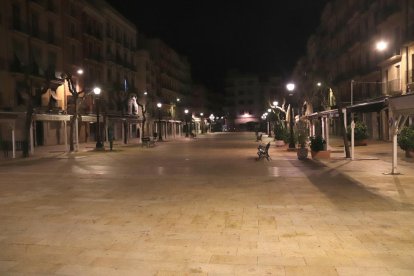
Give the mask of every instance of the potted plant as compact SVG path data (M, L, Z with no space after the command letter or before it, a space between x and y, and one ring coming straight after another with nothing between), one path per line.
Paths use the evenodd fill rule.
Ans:
M410 126L404 126L401 130L398 136L397 141L401 149L405 151L406 157L410 157L408 158L414 157L414 125Z
M299 146L297 152L297 156L299 160L303 160L307 159L308 155L307 141L309 134L308 126L307 125L306 121L300 119L297 125L297 141Z
M368 131L366 124L360 121L356 121L355 124L354 132L355 146L365 146L367 145ZM350 124L347 128L347 133L348 139L350 142L351 138L351 132L352 130Z
M277 120L275 124L274 133L275 134L275 138L274 138L276 146L283 146L285 145L286 135L287 137L286 133L287 133L283 123L281 120Z
M323 159L330 158L330 150L327 150L327 147L326 142L319 134L318 136L314 136L310 137L310 141L311 155L313 159Z

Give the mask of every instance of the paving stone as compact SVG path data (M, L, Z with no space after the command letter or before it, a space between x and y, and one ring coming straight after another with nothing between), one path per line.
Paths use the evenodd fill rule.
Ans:
M126 147L110 154L84 151L72 155L83 158L59 158L47 155L32 160L0 161L0 274L5 275L373 275L414 275L414 169L411 163L401 162L402 175L389 176L382 173L390 170L390 158L352 161L339 158L317 162L310 160L298 161L294 152L289 152L284 148L270 147L271 161L258 162L254 160L257 145L251 138L251 133L217 133L199 137L191 142L184 139L157 144L155 148ZM388 144L373 144L358 150L359 156L370 156L370 150L384 149Z

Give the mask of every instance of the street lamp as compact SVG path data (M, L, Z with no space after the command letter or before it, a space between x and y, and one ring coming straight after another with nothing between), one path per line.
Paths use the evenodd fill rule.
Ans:
M210 114L209 118L210 120L210 124L209 126L210 130L210 134L212 131L212 124L214 120L215 117L214 114Z
M385 40L381 40L377 42L376 45L376 51L377 49L380 53L381 52L385 51L388 47L388 42L384 41Z
M161 121L161 109L162 105L159 101L159 103L157 103L158 111L158 124L159 126L158 133L159 131L158 136L158 140L161 141L162 141L162 133L161 128L162 130Z
M99 87L95 87L93 90L93 92L96 96L96 105L97 123L97 130L96 141L97 139L96 145L96 149L99 150L103 149L103 143L101 142L100 127L100 107L99 96L101 92L101 90Z
M267 123L268 137L271 137L271 133L270 120L270 118L271 120L270 115L272 111L273 110L269 108L268 110L267 108L267 115L268 113L267 119Z
M188 120L188 116L189 110L187 109L186 108L184 112L185 114L185 118L186 128L186 132L185 137L189 137L189 133Z
M204 116L203 118L204 114L202 111L200 114L201 119L200 117L200 121L201 133L204 134Z
M292 83L288 83L286 86L286 87L289 92L289 98L288 98L290 105L290 129L289 146L289 150L295 149L295 145L293 133L293 128L294 124L293 117L293 99L292 101L290 97L292 97L294 92L295 86L296 85Z

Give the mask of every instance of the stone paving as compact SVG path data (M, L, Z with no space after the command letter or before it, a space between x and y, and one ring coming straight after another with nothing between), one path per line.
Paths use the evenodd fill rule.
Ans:
M388 159L363 158L353 161L342 158L337 147L332 159L324 161L298 161L295 153L271 145L270 152L273 161L255 161L257 144L251 133L225 133L158 143L153 149L136 146L117 147L113 152L82 151L75 154L55 153L38 153L38 157L24 160L2 161L0 167L0 275L344 275L414 275L414 169L411 160L401 160L400 169L403 175L383 175L392 168ZM374 152L369 153L368 147L355 151L362 157L372 156L387 149L382 145L373 145Z

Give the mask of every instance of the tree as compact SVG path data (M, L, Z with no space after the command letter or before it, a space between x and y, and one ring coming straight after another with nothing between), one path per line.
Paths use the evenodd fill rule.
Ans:
M137 101L138 106L141 108L142 112L143 120L142 118L141 128L142 130L141 141L144 136L145 138L145 131L146 115L147 111L146 106L144 103L139 103L141 102Z
M81 118L79 114L79 109L80 103L78 102L80 99L80 95L85 93L83 92L85 91L79 91L81 92L76 91L76 87L73 85L72 76L69 74L65 74L65 73L60 77L67 82L68 88L73 98L74 104L74 113L70 120L70 135L69 139L70 147L70 151L74 151L74 134L75 124L77 124L79 118L80 120ZM76 135L78 135L77 132Z
M19 96L23 99L26 111L24 132L23 135L23 144L22 153L23 157L29 157L30 134L33 117L36 108L40 107L41 103L41 100L39 100L43 94L45 94L51 87L51 82L49 78L45 79L44 85L33 89L33 84L31 79L27 71L25 74L25 78L23 84L25 85L18 90Z

